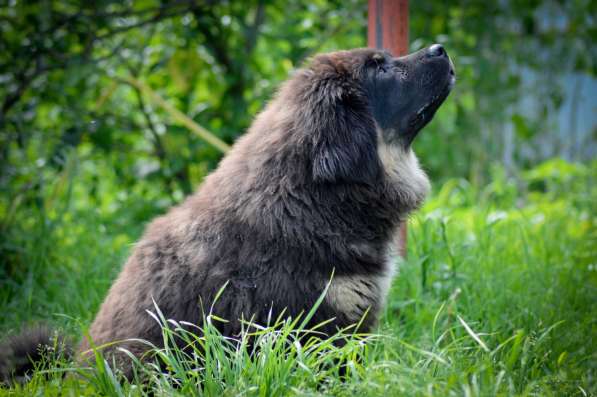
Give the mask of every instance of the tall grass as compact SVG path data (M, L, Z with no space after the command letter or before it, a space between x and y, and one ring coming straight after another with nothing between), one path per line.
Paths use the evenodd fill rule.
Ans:
M423 210L410 220L408 259L400 262L387 305L375 335L352 335L348 329L329 340L302 337L301 319L274 319L271 324L247 325L247 331L238 341L223 337L214 325L221 319L212 318L200 329L166 320L156 308L155 318L162 325L165 347L150 350L160 361L136 362L134 380L123 379L114 365L97 351L97 361L90 367L77 367L62 358L48 358L28 383L0 390L1 395L213 395L285 396L289 395L412 396L462 396L510 395L530 396L595 395L597 367L596 325L597 317L597 234L596 230L597 164L586 166L553 161L525 173L515 180L509 179L497 168L491 185L479 189L459 180L448 181L437 189ZM139 230L139 221L91 211L84 206L45 221L55 223L51 232L36 223L16 222L9 237L24 247L19 260L27 263L29 270L4 285L0 301L5 309L0 316L0 325L4 330L15 329L17 323L38 319L48 320L77 335L88 323ZM185 340L191 348L182 350L172 341L176 338ZM74 201L83 202L86 196L75 188ZM39 241L46 245L43 251L33 252ZM65 372L79 375L62 377Z

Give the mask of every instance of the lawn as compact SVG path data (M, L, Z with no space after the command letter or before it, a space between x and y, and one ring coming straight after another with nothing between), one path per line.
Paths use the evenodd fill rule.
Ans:
M335 336L349 340L341 349L325 341L295 339L302 319L274 323L255 336L259 350L250 355L246 344L233 344L219 336L213 325L205 325L204 350L186 356L172 347L157 351L171 371L159 371L153 365L137 366L140 381L126 382L102 359L94 368L77 368L63 359L51 359L26 385L0 389L0 395L212 395L285 396L289 395L412 396L483 396L487 395L584 396L597 394L597 227L597 161L588 166L552 160L510 179L499 166L493 172L492 183L482 187L471 186L464 180L448 180L434 187L433 195L409 223L408 259L401 261L385 311L375 335ZM93 172L75 164L66 168L61 177L44 187L46 200L19 212L2 207L3 216L14 219L1 240L4 266L0 294L0 330L11 332L26 322L47 321L76 337L87 327L144 223L169 205L151 186L137 185L136 191L121 192L113 186L107 171L93 192L88 191ZM165 324L164 335L168 340L179 330L156 313L157 319ZM83 375L63 377L64 370ZM340 365L346 374L338 376Z

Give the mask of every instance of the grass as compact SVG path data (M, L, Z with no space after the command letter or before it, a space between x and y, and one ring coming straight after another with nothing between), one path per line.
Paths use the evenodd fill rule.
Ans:
M408 259L400 264L384 314L375 335L350 335L350 329L333 337L348 341L342 348L328 341L298 339L302 319L279 320L254 332L255 352L244 338L239 344L222 337L209 321L199 339L156 313L167 342L177 335L204 347L184 354L170 343L154 351L170 370L165 372L150 364L137 364L138 380L123 381L110 363L100 359L92 368L76 368L65 359L49 359L26 385L0 389L0 395L144 395L275 396L302 395L513 396L584 396L597 394L597 308L597 207L597 163L583 165L552 161L510 180L496 167L492 184L478 189L461 180L451 180L438 187L424 209L410 220ZM2 278L0 328L7 331L32 320L47 320L76 336L88 325L132 243L141 231L142 221L160 210L143 203L137 191L124 198L118 194L91 204L85 189L85 172L80 171L52 203L20 208L10 226L4 230ZM64 371L83 375L63 378Z

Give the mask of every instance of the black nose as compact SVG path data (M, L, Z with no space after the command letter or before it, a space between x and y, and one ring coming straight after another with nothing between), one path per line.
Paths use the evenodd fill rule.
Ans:
M444 48L441 44L434 44L428 48L428 54L433 57L447 57L447 54Z

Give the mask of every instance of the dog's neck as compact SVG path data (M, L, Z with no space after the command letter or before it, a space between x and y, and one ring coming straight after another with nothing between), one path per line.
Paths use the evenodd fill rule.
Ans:
M411 211L420 207L430 190L430 182L425 173L421 168L417 158L410 146L406 148L399 144L395 143L386 143L383 137L382 131L378 130L378 154L382 164L387 180L390 185L397 185L401 203L407 211Z

